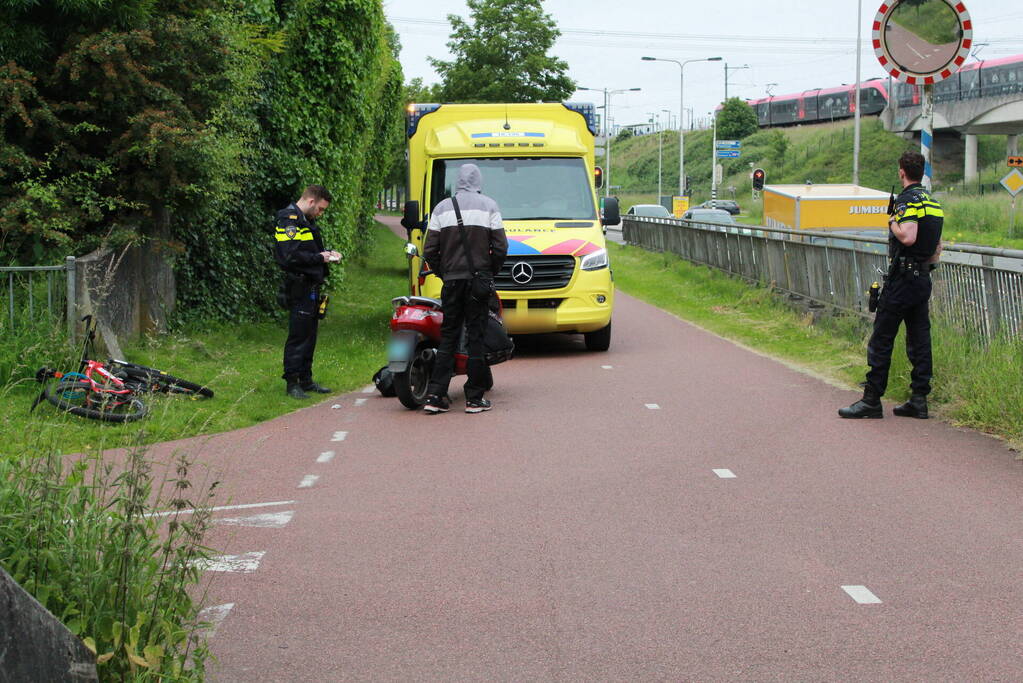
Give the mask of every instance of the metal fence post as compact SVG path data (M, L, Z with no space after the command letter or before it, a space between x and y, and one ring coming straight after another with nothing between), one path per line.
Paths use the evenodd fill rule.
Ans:
M985 301L985 308L989 339L997 336L1000 328L1001 318L1001 310L996 271L994 269L994 260L992 255L982 255L982 273Z
M73 343L75 340L75 326L77 315L76 267L76 260L74 256L67 256L65 262L65 266L67 279L66 292L67 320L69 340Z

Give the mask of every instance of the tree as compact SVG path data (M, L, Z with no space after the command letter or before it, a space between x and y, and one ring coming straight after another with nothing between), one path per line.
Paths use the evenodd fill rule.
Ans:
M443 102L532 102L565 100L575 91L575 83L566 74L567 62L547 54L560 34L550 14L544 14L540 0L467 0L471 18L469 22L456 15L447 16L452 25L451 40L447 44L455 59L447 62L431 58L431 63L442 77L440 92Z
M730 98L724 104L717 116L717 135L719 139L742 139L758 130L758 120L755 112L752 107L739 98Z

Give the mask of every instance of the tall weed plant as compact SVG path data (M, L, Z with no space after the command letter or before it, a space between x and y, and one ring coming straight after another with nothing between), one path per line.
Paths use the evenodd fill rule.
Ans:
M138 446L118 452L88 449L83 456L67 459L59 455L59 429L48 429L27 448L0 456L0 563L19 583L95 652L101 681L202 681L208 653L198 621L200 568L210 555L202 540L210 524L212 495L217 483L194 485L194 464L187 454L178 453L163 471L151 461L146 447ZM74 418L65 416L64 429L74 429Z

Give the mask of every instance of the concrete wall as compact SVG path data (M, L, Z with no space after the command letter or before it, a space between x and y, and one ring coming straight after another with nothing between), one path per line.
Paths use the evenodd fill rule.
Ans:
M30 595L21 588L4 570L0 568L0 683L20 683L28 681L67 682L80 683L98 681L94 656L79 639Z
M101 340L110 352L120 356L116 339L133 339L142 334L153 334L166 331L168 317L174 310L176 291L175 278L168 255L153 242L113 249L101 248L77 260L76 286L77 294L77 319L90 313L99 320Z

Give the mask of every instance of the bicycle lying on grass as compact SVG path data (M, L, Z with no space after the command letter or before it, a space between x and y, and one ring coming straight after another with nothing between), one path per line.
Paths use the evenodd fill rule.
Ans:
M187 395L194 399L214 397L213 391L206 387L174 376L157 369L111 358L105 364L90 358L95 352L95 326L90 315L81 319L86 323L86 332L78 372L63 372L44 367L37 371L36 380L44 385L42 391L33 403L30 412L45 399L60 409L75 415L111 422L130 422L143 418L149 411L140 396L158 392L163 393Z

